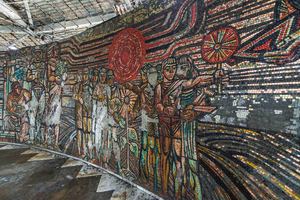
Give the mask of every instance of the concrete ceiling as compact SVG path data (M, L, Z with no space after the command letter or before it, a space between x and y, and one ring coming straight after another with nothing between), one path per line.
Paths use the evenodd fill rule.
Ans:
M137 7L146 0L0 0L0 51L19 49L23 47L30 46L40 45L55 41L58 41L70 37L86 30L86 29L108 20L118 15L120 15L130 11Z

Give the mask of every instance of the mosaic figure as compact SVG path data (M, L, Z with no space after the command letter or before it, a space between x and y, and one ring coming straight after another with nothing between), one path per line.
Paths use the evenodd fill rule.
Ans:
M116 118L114 116L115 111L120 109L119 106L121 105L114 105L117 107L113 108L112 109L112 104L109 104L109 103L114 96L112 91L116 91L116 86L114 80L114 76L113 71L109 70L107 70L107 84L109 87L109 93L110 98L108 98L108 115L107 121L108 129L108 133L110 136L111 150L107 160L109 160L112 156L112 154L115 160L116 164L114 167L118 173L121 173L121 157L120 138L119 140L120 134L120 125L116 122Z
M83 157L90 157L92 149L92 132L91 134L92 126L92 118L91 120L92 114L92 89L91 85L89 81L88 70L84 70L86 71L83 71L82 80L81 78L74 89L74 98L76 103L75 107L77 130L77 138L78 154L82 156Z
M179 105L181 117L181 129L183 141L183 154L182 158L184 186L183 191L186 192L188 188L191 188L193 191L195 199L202 199L199 177L198 175L199 173L197 159L196 146L196 142L195 138L197 129L196 117L201 114L206 113L212 112L215 108L211 107L205 105L205 94L203 94L204 87L210 84L213 84L211 79L203 77L204 79L203 83L201 83L201 87L195 88L192 87L188 88L183 87L181 92L179 96L180 100ZM182 56L178 58L177 74L181 80L188 80L199 76L195 69L193 64L193 60L188 56ZM197 91L198 90L202 91L199 95ZM184 196L187 194L181 194Z
M162 186L163 192L167 192L168 178L169 171L172 171L174 184L174 189L176 193L176 198L181 198L185 189L183 185L185 177L185 152L184 147L190 144L186 149L194 148L194 150L191 150L194 158L196 156L195 152L195 144L192 143L195 136L191 132L194 127L191 127L183 132L181 124L181 118L191 121L194 117L194 111L189 109L182 112L180 112L188 103L193 103L193 99L200 100L193 95L193 90L198 87L205 86L214 83L215 79L214 77L206 75L197 76L194 78L176 80L175 76L177 72L177 60L174 58L169 58L163 62L162 69L162 74L163 78L162 83L158 84L156 88L155 99L156 108L159 116L160 131L160 138L162 147L161 154ZM188 58L181 58L180 63L180 68L184 73L184 65L190 66L189 69L191 69L191 63L189 63ZM199 188L199 181L194 178L189 180L197 181L192 183L193 188L198 187L197 191L195 191L199 200L201 195ZM216 76L219 77L221 72L216 72ZM193 138L186 138L188 134ZM186 145L182 141L187 141ZM170 161L166 159L170 157Z
M56 58L51 58L50 60L49 58L48 69L48 80L49 94L49 98L47 104L46 116L45 118L46 130L44 140L45 138L45 143L49 143L50 136L53 138L54 135L54 141L51 140L50 144L54 145L57 149L58 148L59 140L59 131L60 119L62 111L62 104L61 100L62 96L62 90L64 86L65 82L67 78L66 67L65 69L64 63L60 62L57 61Z
M75 123L76 129L77 151L78 149L77 154L81 156L84 152L83 151L82 137L83 133L83 122L82 111L83 107L82 90L82 75L81 71L79 71L76 77L76 84L74 85L73 92L73 97L75 101Z
M110 91L110 87L107 84L107 70L104 68L100 68L99 71L99 80L93 92L93 114L95 117L93 118L93 122L92 126L95 133L95 143L96 151L97 153L101 151L102 138L104 133L108 131L108 127L107 129L108 123L107 124L108 117L108 113L107 108L108 104L108 97L109 99L111 95Z
M180 130L180 117L176 107L178 104L177 100L182 82L174 79L176 74L176 58L168 58L163 62L162 67L162 82L157 85L155 89L155 104L158 115L159 121L159 128L161 151L161 160L160 158L161 166L160 168L161 172L161 178L162 192L166 194L168 190L170 174L170 170L174 171L174 175L177 176L175 185L177 193L176 196L181 197L179 186L181 185L181 177L180 172L182 169L181 162L182 150L182 146L181 142L182 140ZM174 164L176 169L172 170L173 164Z
M20 124L20 132L17 136L19 141L21 142L25 142L29 139L28 135L30 126L28 113L29 107L28 103L29 103L32 97L30 92L27 90L21 87L20 83L17 81L12 83L12 90L8 95L7 99L6 110L8 111L9 119L10 122L13 123L17 122L17 124Z
M158 191L159 161L159 147L158 122L157 115L156 111L153 106L154 100L154 88L157 83L158 79L158 74L155 67L151 65L145 65L141 72L141 80L142 82L141 91L139 94L141 101L140 116L141 114L141 124L140 128L141 132L141 148L139 166L140 164L140 175L144 179L148 181L153 180L153 189Z
M45 87L43 81L43 80L45 76L45 72L42 68L40 65L40 67L36 67L36 65L31 65L28 70L27 73L26 81L31 83L31 92L32 98L30 102L30 110L29 114L30 128L30 140L33 141L40 141L40 142L44 141L44 134L42 134L41 130L42 120L43 118L46 105L46 94Z

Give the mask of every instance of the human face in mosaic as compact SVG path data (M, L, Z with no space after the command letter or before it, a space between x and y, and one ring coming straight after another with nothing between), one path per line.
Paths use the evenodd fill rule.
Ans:
M164 78L168 80L168 81L172 81L174 79L176 72L176 65L174 64L166 64L163 69L163 74Z
M99 75L98 70L95 70L93 71L92 82L97 82L98 81L98 77Z
M186 78L190 69L190 67L188 63L180 63L182 64L178 64L177 69L177 76L180 78Z
M83 81L88 81L89 78L88 73L89 72L84 72L83 77L82 76Z
M106 71L104 68L102 68L99 73L100 83L104 84L106 81L107 72Z

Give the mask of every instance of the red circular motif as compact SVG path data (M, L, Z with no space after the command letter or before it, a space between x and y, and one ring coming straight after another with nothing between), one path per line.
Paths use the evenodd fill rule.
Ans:
M139 71L143 65L145 61L145 57L146 53L144 38L142 34L139 30L132 28L127 28L118 33L114 38L112 44L109 49L109 68L113 70L115 78L118 82L123 83L135 79Z
M237 49L239 45L239 37L237 32L235 28L231 27L225 27L211 32L204 37L204 41L202 47L201 52L203 60L204 60L209 63L221 63L226 61L234 54Z

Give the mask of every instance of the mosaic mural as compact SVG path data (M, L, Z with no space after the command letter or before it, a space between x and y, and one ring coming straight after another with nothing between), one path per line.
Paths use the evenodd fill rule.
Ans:
M300 126L300 61L299 57L300 31L300 6L297 0L194 0L170 1L152 1L139 10L111 20L103 24L62 42L10 52L2 52L0 57L1 71L0 76L1 140L23 142L45 147L77 156L104 167L133 181L166 199L266 199L300 199L300 150L299 146Z

